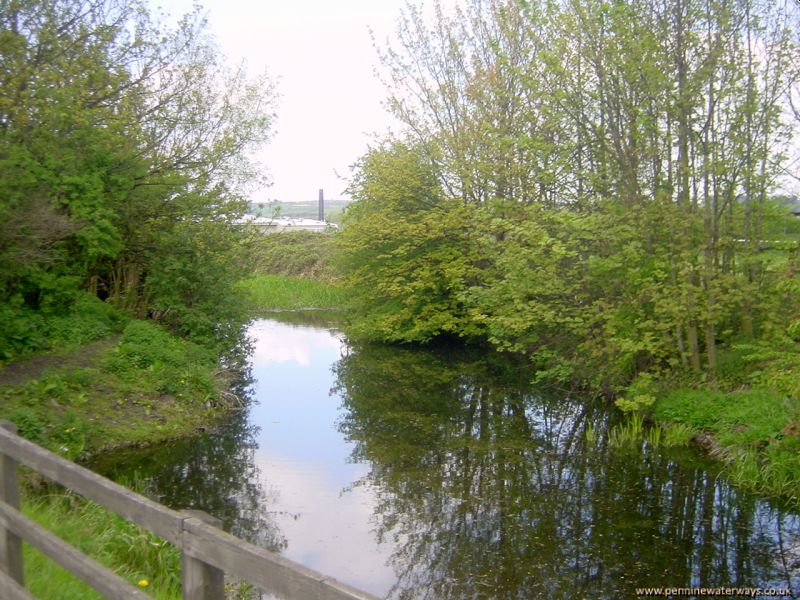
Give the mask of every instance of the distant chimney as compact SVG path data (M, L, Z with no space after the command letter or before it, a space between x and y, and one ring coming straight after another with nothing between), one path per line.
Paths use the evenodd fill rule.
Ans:
M318 221L324 221L324 198L323 189L319 189L318 212Z

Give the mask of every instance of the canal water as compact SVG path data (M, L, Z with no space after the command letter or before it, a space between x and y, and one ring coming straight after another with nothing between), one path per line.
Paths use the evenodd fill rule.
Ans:
M620 447L609 444L607 433L618 417L604 406L555 390L533 389L527 365L506 356L454 347L419 349L349 344L323 314L294 315L256 321L250 331L253 342L249 407L203 436L147 450L110 455L93 468L118 479L145 478L150 494L174 508L200 508L223 519L226 530L321 572L379 596L399 599L634 598L639 587L735 587L787 589L800 598L800 515L730 487L715 468L687 450L675 451L639 442Z

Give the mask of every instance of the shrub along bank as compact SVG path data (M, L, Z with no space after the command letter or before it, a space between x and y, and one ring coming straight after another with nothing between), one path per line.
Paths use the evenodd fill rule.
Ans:
M486 11L480 2L467 2L460 12L437 11L431 26L420 11L409 8L380 59L387 73L387 105L402 125L355 164L340 240L354 332L382 340L419 343L446 334L529 355L534 377L619 394L642 374L694 390L717 386L734 407L752 394L769 394L770 414L798 401L796 392L785 393L778 380L797 373L780 365L793 362L800 342L800 222L788 212L789 198L776 196L796 157L790 147L799 130L800 114L789 109L788 94L799 74L800 46L792 34L800 20L797 3L694 3L678 16L674 4L647 0L607 3L580 0L564 3L504 3L502 10ZM725 352L738 352L740 343L754 348L746 394L717 381ZM765 448L796 443L795 427L788 423ZM732 417L731 429L759 430L754 424ZM759 467L776 458L763 448L755 450ZM687 395L682 406L703 402Z
M208 33L207 22L199 5L170 25L141 0L5 2L0 17L2 23L0 109L0 365L10 364L0 372L0 416L15 421L23 435L72 459L116 446L156 442L203 428L227 402L219 376L219 357L236 345L248 314L234 286L248 271L247 234L236 222L245 209L244 192L259 174L245 156L269 137L275 91L269 77L248 78L242 68L228 68ZM88 544L95 530L78 528L80 538ZM82 357L86 343L113 337L111 342L96 344ZM121 548L118 559L134 554L136 548ZM61 587L48 584L61 599Z
M683 423L690 435L728 463L732 479L764 493L795 499L800 475L796 453L800 440L797 375L800 370L800 288L798 284L798 239L791 216L765 203L761 235L775 237L774 248L760 250L737 243L733 235L746 216L743 206L732 206L729 239L710 264L720 272L704 272L703 247L689 244L689 238L676 238L673 231L702 227L702 221L681 213L681 207L670 203L628 206L614 199L599 199L586 209L495 201L472 205L448 197L423 149L396 143L369 152L359 164L351 191L356 201L348 207L337 240L350 319L349 334L390 342L423 343L440 336L453 336L528 355L535 381L588 389L617 398L621 409L654 415L662 423Z

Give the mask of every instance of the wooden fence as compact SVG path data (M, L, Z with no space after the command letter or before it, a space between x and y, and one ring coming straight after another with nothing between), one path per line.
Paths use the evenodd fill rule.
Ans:
M199 511L177 512L123 487L16 435L16 427L10 422L0 420L0 598L11 600L34 598L24 588L22 541L27 542L110 599L145 599L151 597L94 561L20 513L16 465L22 464L116 513L165 539L180 549L182 557L182 596L184 600L219 600L224 598L224 576L229 574L285 599L322 600L376 600L372 596L264 549L254 546L219 529L219 520Z

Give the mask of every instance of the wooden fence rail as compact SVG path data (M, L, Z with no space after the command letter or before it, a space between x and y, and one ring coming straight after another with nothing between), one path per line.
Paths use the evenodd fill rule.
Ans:
M16 427L10 422L0 420L0 598L28 600L34 598L24 588L22 541L29 543L110 599L145 600L149 596L20 513L16 464L22 464L114 512L165 539L180 549L182 556L182 600L219 600L224 598L224 576L229 574L285 599L322 600L376 600L373 596L325 576L267 550L255 546L218 529L220 521L200 511L175 511L123 487L16 435Z

